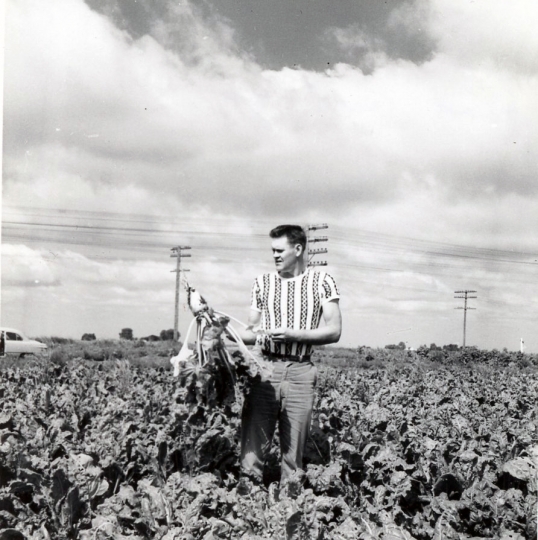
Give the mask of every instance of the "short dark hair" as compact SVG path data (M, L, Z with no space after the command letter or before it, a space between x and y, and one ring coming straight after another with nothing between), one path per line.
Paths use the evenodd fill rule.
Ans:
M272 239L279 238L283 237L283 236L287 237L288 242L292 245L300 244L305 251L306 247L307 239L304 229L298 225L294 225L286 224L284 225L280 225L276 227L270 231L269 235Z

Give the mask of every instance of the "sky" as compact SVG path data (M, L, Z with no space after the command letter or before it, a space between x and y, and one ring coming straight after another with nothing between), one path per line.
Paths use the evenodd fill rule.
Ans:
M280 223L327 224L329 228L311 231L311 236L327 236L329 241L310 244L329 250L311 261L324 261L340 288L343 323L341 346L376 346L404 342L409 346L463 344L463 301L455 291L470 290L465 344L487 349L519 350L522 339L527 352L538 353L537 313L538 287L538 34L535 30L538 6L534 0L388 0L380 3L367 0L302 0L247 3L239 0L54 0L7 0L5 10L3 119L1 269L1 324L37 336L117 338L124 327L141 337L174 327L175 259L170 256L173 246L191 246L181 264L184 274L214 308L245 322L248 316L251 286L256 275L273 270L268 231ZM191 318L180 290L180 332L184 337Z

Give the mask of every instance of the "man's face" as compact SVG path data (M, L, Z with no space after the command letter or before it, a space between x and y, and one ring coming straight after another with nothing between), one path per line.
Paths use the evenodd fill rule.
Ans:
M272 239L272 248L276 269L281 274L285 274L294 269L302 252L302 248L300 244L291 245L286 236Z

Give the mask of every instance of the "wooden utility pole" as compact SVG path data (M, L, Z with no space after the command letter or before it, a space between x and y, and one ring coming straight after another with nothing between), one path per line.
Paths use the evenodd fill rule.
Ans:
M178 341L179 337L179 333L178 329L179 325L179 307L180 285L181 260L181 258L187 257L191 257L191 254L182 253L183 250L189 250L192 248L189 246L177 246L172 248L171 249L172 253L170 257L176 257L176 269L171 271L176 273L175 304L174 329L174 340Z
M327 261L312 261L313 257L319 254L324 254L328 252L327 248L320 248L310 249L310 244L312 243L323 242L328 241L328 236L312 237L308 234L307 241L307 254L309 257L307 266L327 266ZM328 225L324 223L322 224L310 224L306 227L308 232L323 229L327 229Z
M460 298L464 299L464 306L456 308L454 309L464 309L463 334L463 349L466 345L466 314L467 310L473 310L477 308L468 307L467 303L468 299L476 299L478 296L470 296L468 295L478 292L473 290L459 290L454 293L461 296L456 296L453 298Z

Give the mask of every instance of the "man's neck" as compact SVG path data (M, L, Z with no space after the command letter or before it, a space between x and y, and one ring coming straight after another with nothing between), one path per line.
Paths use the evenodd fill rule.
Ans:
M284 271L278 272L280 278L284 279L288 279L296 277L302 274L306 271L306 266L303 261L301 261L291 269L287 271Z

